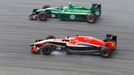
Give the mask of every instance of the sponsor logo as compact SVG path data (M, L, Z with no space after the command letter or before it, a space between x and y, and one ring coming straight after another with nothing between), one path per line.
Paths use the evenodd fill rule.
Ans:
M75 19L75 15L70 15L70 19L73 20Z
M95 14L98 15L101 13L98 11L96 11Z

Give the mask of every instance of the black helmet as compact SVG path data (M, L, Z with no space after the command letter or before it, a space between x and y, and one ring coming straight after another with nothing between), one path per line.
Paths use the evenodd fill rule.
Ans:
M106 34L106 37L112 37L112 34Z

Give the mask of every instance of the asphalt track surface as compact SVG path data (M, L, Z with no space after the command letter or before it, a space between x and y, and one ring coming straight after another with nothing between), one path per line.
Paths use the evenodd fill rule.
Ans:
M132 0L0 0L0 75L44 75L42 74L49 75L134 75L134 21L134 8L133 10L134 4L133 6L134 1ZM100 58L99 56L85 55L66 55L62 53L54 53L50 56L36 55L31 54L29 45L36 39L39 38L43 38L47 35L49 34L53 34L58 37L63 37L67 35L74 35L78 34L83 35L90 35L96 37L100 39L104 39L106 33L110 33L114 34L118 36L118 51L113 54L112 58L106 59ZM93 2L101 3L102 5L102 15L100 19L94 24L89 24L85 22L64 21L60 21L57 19L49 19L49 20L45 22L35 21L31 21L28 19L28 15L29 15L33 8L39 8L45 4L49 4L52 6L58 6L63 4L67 4L70 2L80 4L84 6L89 6Z

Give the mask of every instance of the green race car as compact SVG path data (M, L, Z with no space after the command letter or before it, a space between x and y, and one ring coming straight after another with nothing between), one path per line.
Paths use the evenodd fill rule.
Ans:
M42 6L44 7L40 9L33 9L33 11L30 15L30 17L29 15L30 20L34 20L47 21L48 18L53 17L61 19L59 20L64 20L69 21L67 20L80 21L87 21L88 23L92 23L96 22L97 18L101 16L101 4L93 3L95 4L91 4L93 5L89 8L84 7L77 4L69 4L65 6L54 7L50 7L49 5Z

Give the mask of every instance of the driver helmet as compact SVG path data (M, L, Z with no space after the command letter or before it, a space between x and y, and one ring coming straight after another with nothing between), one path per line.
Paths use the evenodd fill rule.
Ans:
M112 38L112 34L106 34L107 39L111 39Z

